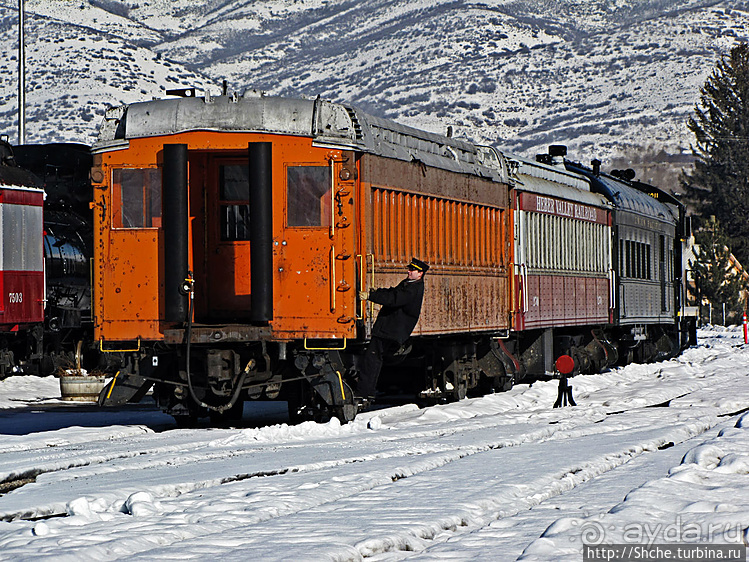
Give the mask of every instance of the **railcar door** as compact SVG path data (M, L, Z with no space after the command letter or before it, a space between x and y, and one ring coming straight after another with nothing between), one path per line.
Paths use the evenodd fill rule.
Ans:
M284 212L281 220L281 235L274 238L274 263L276 279L274 286L274 331L287 333L289 337L328 338L351 337L355 335L356 282L355 277L354 179L356 175L353 152L313 150L291 152L282 161ZM273 170L281 172L278 165Z
M205 276L208 319L212 321L247 321L251 314L250 257L250 192L249 169L247 158L213 156L208 160L205 196L206 221L205 226L206 253L205 258Z

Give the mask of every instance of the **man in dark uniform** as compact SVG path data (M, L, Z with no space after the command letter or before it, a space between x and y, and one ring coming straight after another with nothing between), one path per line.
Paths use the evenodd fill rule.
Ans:
M429 268L428 264L414 257L407 267L407 277L396 286L389 288L371 289L368 294L362 290L359 297L382 305L373 327L371 341L365 352L363 366L360 376L357 395L362 408L368 407L374 399L377 381L381 370L384 355L393 353L406 342L418 321L421 310L424 291L423 277Z

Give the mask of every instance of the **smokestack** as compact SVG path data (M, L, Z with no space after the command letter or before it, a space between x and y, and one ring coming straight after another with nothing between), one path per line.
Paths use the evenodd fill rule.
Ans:
M550 145L548 149L549 156L551 157L551 163L555 165L559 165L564 166L564 158L567 154L567 147L564 145Z

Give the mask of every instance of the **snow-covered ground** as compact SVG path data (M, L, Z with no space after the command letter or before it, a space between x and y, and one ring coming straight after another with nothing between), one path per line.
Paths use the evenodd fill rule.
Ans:
M352 423L251 426L264 423L246 407L244 427L233 429L176 429L166 417L147 405L102 412L91 406L61 404L56 379L12 378L0 382L0 483L0 518L0 560L133 560L362 560L582 560L582 545L677 543L746 545L749 539L749 351L739 330L701 330L701 344L671 361L648 365L637 365L572 380L577 407L553 409L557 389L555 381L516 386L511 392L424 409L405 405L362 414Z

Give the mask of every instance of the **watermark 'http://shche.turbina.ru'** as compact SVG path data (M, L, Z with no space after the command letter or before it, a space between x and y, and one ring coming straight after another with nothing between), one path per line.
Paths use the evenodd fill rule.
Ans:
M742 544L729 545L725 544L688 544L669 543L665 544L637 545L624 544L585 545L583 549L583 562L637 562L641 561L656 562L681 562L685 561L698 562L746 562L746 547Z

